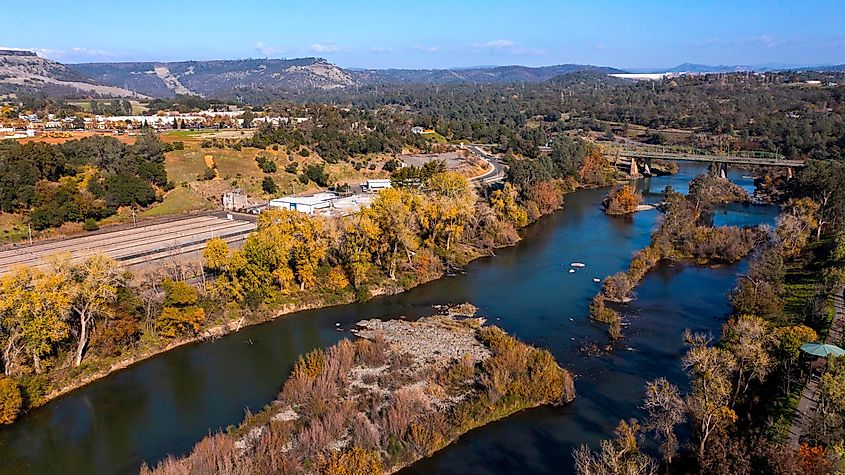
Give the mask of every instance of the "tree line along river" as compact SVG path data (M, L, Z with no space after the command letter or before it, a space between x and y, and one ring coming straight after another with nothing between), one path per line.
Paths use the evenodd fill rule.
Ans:
M315 347L326 347L347 336L357 320L372 318L417 317L433 313L432 305L467 301L479 306L479 314L523 341L549 349L560 363L576 374L576 402L560 408L540 408L524 412L466 434L456 443L401 472L405 474L566 473L571 470L571 450L582 443L594 444L610 435L619 419L637 416L645 382L662 375L685 388L680 358L685 350L680 338L684 328L717 332L730 309L726 297L745 263L717 268L663 263L649 273L637 290L638 299L623 308L626 317L625 338L609 353L591 357L580 350L586 342L607 343L606 327L589 320L588 304L601 285L592 281L626 268L633 252L647 245L660 212L651 210L626 218L606 217L599 204L608 190L584 190L567 195L565 208L524 230L523 239L516 247L499 250L496 257L479 259L468 266L464 275L442 279L398 295L377 298L368 302L297 313L217 339L181 347L90 384L28 414L9 427L0 429L0 473L19 474L72 473L108 474L136 473L143 460L151 465L170 454L183 455L207 433L241 422L246 407L256 411L273 400L297 357ZM714 224L774 223L777 207L728 206L713 213ZM636 181L648 201L660 201L660 193L668 184L685 193L689 180L706 169L696 165L682 165L678 175ZM733 171L731 179L750 190L752 181ZM586 262L587 267L568 273L572 261Z

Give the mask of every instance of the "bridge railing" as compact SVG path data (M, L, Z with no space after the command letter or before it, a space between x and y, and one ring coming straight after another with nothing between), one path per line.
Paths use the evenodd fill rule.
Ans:
M638 155L677 156L688 156L711 157L715 160L721 158L738 158L755 159L780 160L786 160L786 157L780 154L762 151L733 151L723 152L684 146L648 145L639 145L635 146L620 144L603 144L602 146L607 152L616 153Z

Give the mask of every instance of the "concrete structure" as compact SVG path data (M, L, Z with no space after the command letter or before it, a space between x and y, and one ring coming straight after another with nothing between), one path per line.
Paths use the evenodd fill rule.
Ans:
M335 199L332 203L331 209L328 212L328 214L335 215L347 215L358 211L362 208L371 205L374 199L374 195L360 194L356 194L347 197Z
M225 210L233 211L237 211L249 208L249 203L247 195L244 191L237 189L239 190L234 190L224 193L222 197L222 205Z
M387 179L369 179L364 183L362 185L363 191L370 193L376 193L380 191L385 189L392 188L391 180Z
M673 77L678 76L678 73L665 72L663 73L621 73L609 74L610 78L611 77L622 79L636 80L638 81L651 80L653 81L660 80L667 77Z

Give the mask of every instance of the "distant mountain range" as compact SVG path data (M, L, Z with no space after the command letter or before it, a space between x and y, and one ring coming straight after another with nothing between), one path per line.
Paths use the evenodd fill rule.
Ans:
M569 76L574 80L584 75L593 76L637 72L715 73L750 71L805 70L844 71L845 65L812 67L721 65L717 66L687 63L665 70L642 70L626 71L610 67L576 64L530 67L520 65L438 69L344 69L321 58L217 60L209 61L98 63L64 64L40 57L30 51L0 50L0 98L11 95L42 94L59 97L122 97L161 98L184 94L229 99L240 97L275 97L291 92L340 89L356 86L376 85L488 83L536 83Z

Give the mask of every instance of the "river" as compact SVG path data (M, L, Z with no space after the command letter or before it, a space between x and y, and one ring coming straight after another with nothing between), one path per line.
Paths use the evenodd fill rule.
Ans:
M612 352L594 358L578 351L585 342L606 343L606 326L589 321L587 305L600 286L591 279L601 278L625 268L633 252L647 245L659 212L651 210L626 218L605 217L599 205L607 190L586 190L567 195L565 208L526 229L520 244L469 264L464 275L442 279L399 295L376 298L369 302L298 313L209 342L186 345L95 382L27 414L12 426L0 429L0 474L90 474L136 473L142 461L153 463L169 454L184 454L206 434L243 420L245 407L257 411L274 398L298 355L313 348L329 346L345 336L356 321L367 318L416 317L432 313L432 304L470 302L478 306L482 315L524 341L549 349L562 365L575 372L578 397L570 406L525 411L467 434L456 443L405 470L403 474L458 473L566 473L571 470L571 449L582 443L594 444L611 433L619 419L636 416L645 381L664 375L683 386L680 358L684 350L680 337L685 328L717 332L729 309L725 295L733 286L744 264L714 268L663 264L648 274L638 289L638 299L621 310L626 317L625 338ZM729 207L714 214L716 224L772 223L777 211L772 207ZM659 201L658 193L668 184L683 192L689 179L704 168L684 165L678 175L637 181L649 201ZM569 274L571 261L584 262L588 267ZM748 188L752 183L735 172L730 178Z

